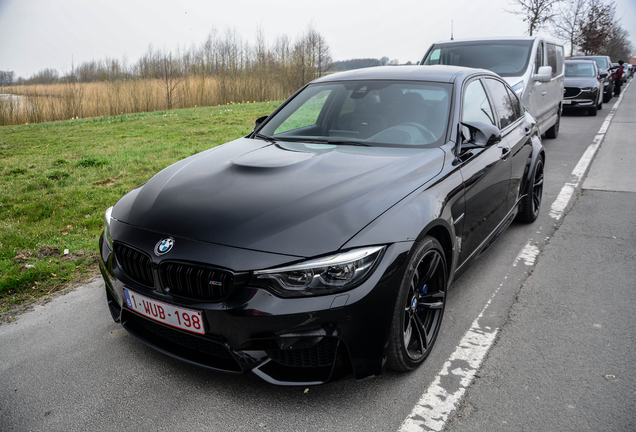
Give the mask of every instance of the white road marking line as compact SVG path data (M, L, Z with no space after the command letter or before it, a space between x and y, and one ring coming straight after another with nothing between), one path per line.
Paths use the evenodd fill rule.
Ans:
M589 147L588 147L572 172L570 181L564 185L556 199L553 203L549 212L549 216L557 220L561 219L574 193L578 188L583 177L590 165L596 153L602 142L614 116L622 100L625 91L623 91L605 119L601 127L597 133ZM626 91L628 86L624 87Z
M479 321L495 296L500 290L502 283L493 294L479 315L461 340L457 347L413 409L411 413L403 422L398 432L441 431L445 426L451 413L461 400L497 336L499 328L480 327ZM583 176L587 170L597 151L616 111L624 95L624 90L605 120L601 128L588 148L577 164L572 173L574 182L565 184L552 206L549 215L557 220L561 218L574 192L578 187ZM540 251L538 247L529 243L522 249L512 265L515 266L519 260L523 259L526 265L533 265ZM451 394L441 386L441 379L450 374L460 377L460 387ZM462 365L452 369L454 363Z
M479 321L495 296L501 288L502 282L473 323L439 373L413 409L411 413L401 425L399 432L418 432L423 430L442 431L449 416L464 395L468 386L472 381L486 354L492 345L500 329L480 326ZM450 374L454 375L456 380L459 379L459 387L451 394L441 386L441 380Z
M513 263L514 268L520 260L523 260L526 266L533 266L540 251L539 247L531 243L532 239L530 240L524 247L520 252L516 258Z

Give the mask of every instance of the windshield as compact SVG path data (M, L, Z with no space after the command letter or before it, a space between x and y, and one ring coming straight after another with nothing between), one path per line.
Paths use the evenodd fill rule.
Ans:
M595 62L599 68L608 69L609 67L607 60L605 57L573 57L572 60L591 60Z
M490 40L486 41L455 42L436 44L429 51L427 56L421 64L428 65L451 65L485 69L493 71L503 77L511 77L524 75L530 58L533 40L503 40Z
M589 63L566 63L565 73L565 77L594 77L596 76L593 64Z
M374 146L438 146L443 144L449 116L451 85L443 83L429 83L405 81L351 81L311 85L306 88L271 118L263 128L259 130L259 135L279 140Z

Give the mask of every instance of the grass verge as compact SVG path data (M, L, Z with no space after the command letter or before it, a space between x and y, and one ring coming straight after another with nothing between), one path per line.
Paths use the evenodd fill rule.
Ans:
M271 113L280 102L264 102L123 115L27 125L0 127L0 273L0 314L29 303L73 285L86 281L98 274L98 238L102 229L104 211L130 190L143 184L160 170L179 160L249 133L257 117Z

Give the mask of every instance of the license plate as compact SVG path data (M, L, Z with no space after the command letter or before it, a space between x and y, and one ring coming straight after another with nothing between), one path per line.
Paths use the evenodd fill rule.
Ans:
M563 104L571 104L571 100L563 100Z
M127 304L129 308L151 319L167 325L198 334L205 334L201 312L194 310L179 307L151 299L124 288L124 292Z

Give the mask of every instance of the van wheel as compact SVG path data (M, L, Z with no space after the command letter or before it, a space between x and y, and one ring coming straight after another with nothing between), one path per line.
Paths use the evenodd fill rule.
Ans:
M545 132L545 137L550 139L554 139L557 138L559 131L561 114L559 113L555 124Z

